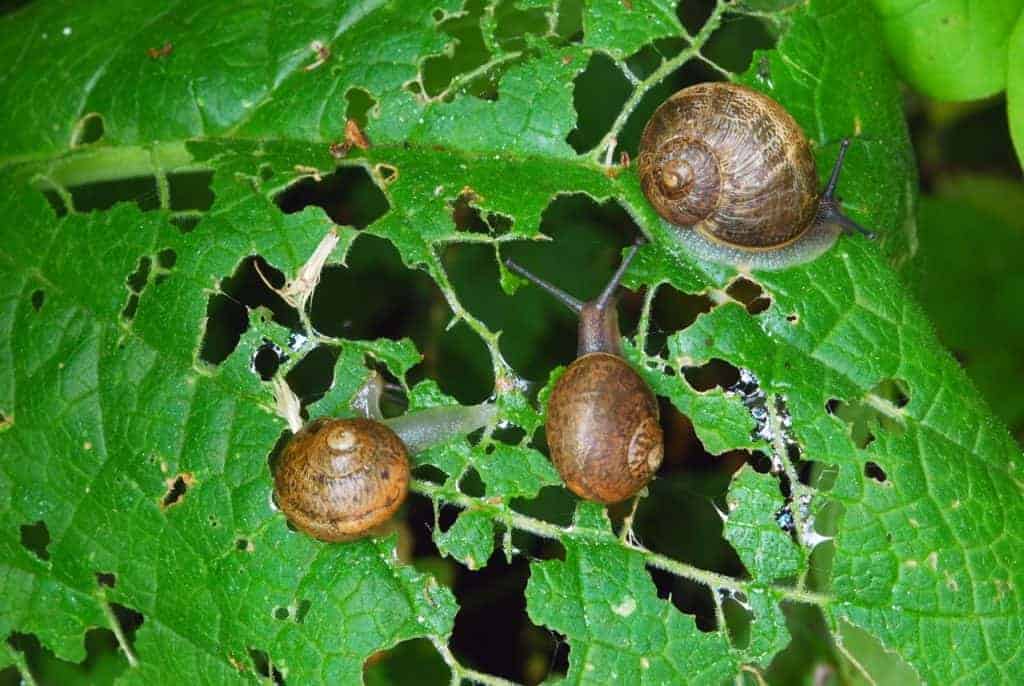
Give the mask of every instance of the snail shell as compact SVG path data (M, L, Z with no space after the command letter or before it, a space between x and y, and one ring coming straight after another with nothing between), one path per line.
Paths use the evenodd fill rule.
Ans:
M749 250L769 250L792 243L815 224L820 199L815 163L809 142L791 115L773 99L743 86L719 82L694 85L675 93L654 112L642 135L639 148L638 167L642 189L659 214L674 225L694 228L712 241Z
M309 423L294 435L282 452L275 475L275 491L279 507L297 528L320 540L333 542L351 540L368 534L391 517L403 503L408 491L410 467L407 448L395 432L380 422L368 419L339 419L321 418Z
M663 442L656 399L647 385L622 357L605 352L592 352L576 359L557 382L549 399L546 430L551 458L569 489L583 498L602 503L615 503L629 498L645 487L660 466L663 455Z

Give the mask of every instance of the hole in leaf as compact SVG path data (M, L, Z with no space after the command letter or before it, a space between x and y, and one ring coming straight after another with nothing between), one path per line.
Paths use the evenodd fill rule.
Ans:
M864 471L866 476L880 483L887 483L887 476L885 471L876 463L872 461L865 462Z
M150 211L159 208L159 197L155 177L144 176L108 181L101 181L67 188L73 199L74 208L78 212L105 211L111 208L118 202L135 202L141 211Z
M340 166L334 173L323 176L320 182L311 177L304 177L286 188L274 198L281 211L287 214L298 212L309 206L319 206L335 224L363 229L385 214L389 208L388 200L382 191L373 181L368 171L363 166Z
M582 20L584 0L561 0L557 6L557 18L555 30L556 43L581 43L584 37Z
M24 524L20 527L21 541L22 545L40 559L44 561L49 560L50 556L47 548L51 540L47 525L43 520L39 520L33 523Z
M480 209L470 204L478 200L476 193L467 187L462 190L455 200L448 203L456 227L461 231L489 234L492 229L482 218Z
M129 607L116 603L110 603L110 607L114 613L116 619L121 628L129 647L134 647L136 634L137 630L143 625L145 618L143 614Z
M82 662L74 663L60 659L51 651L40 643L35 635L12 632L6 641L11 650L23 653L26 669L37 684L104 684L115 683L129 668L129 664L122 654L115 634L107 628L91 628L84 633L85 658ZM13 686L29 683L14 667L8 670L0 670L0 685Z
M249 647L247 650L255 672L263 678L271 681L277 686L283 686L285 682L282 674L274 665L271 659L266 652L255 648Z
M909 393L907 383L901 379L889 378L881 381L872 389L871 393L890 402L897 408L904 408L910 401Z
M95 143L102 139L104 132L104 121L102 115L94 112L86 115L77 122L72 132L71 147L76 147Z
M320 399L330 388L333 382L335 364L340 351L336 346L321 345L308 352L287 374L286 380L293 391L300 400L303 407L310 405Z
M261 256L250 256L241 262L233 275L222 280L220 284L221 293L212 294L208 302L206 327L200 350L200 358L206 362L215 365L220 364L233 352L249 324L248 309L267 308L272 315L272 320L285 327L295 330L301 328L298 313L267 285L267 281L276 288L282 287L285 281L284 275L265 261Z
M116 585L116 576L114 573L104 572L96 572L95 575L98 585L103 587L114 588Z
M759 18L746 15L729 15L728 19L722 23L720 27L712 33L701 51L703 55L724 69L734 72L743 72L749 67L755 51L774 47L775 42L764 21ZM718 72L714 72L716 80L722 78ZM680 3L681 6L691 3Z
M393 166L385 164L378 164L375 168L381 179L386 184L390 184L396 177L399 171Z
M142 256L139 260L136 270L126 278L126 282L130 290L136 293L140 293L145 287L147 283L151 265L151 259L147 256Z
M170 221L183 233L187 234L194 230L199 223L201 218L193 215L176 215L171 217Z
M744 600L722 588L722 609L730 641L734 648L742 650L749 646L751 625L754 615L743 604Z
M648 352L655 355L663 350L668 336L691 326L698 316L711 311L716 304L705 294L690 294L679 291L667 284L662 284L658 289L652 307L652 325L648 333Z
M740 277L733 280L726 290L727 294L738 302L744 305L748 313L753 315L764 311L770 307L771 301L770 297L765 294L761 286L755 282L745 277Z
M189 473L182 473L172 480L167 480L168 489L161 501L161 508L166 509L179 504L186 494L188 489L194 484L194 477Z
M251 552L254 550L254 546L250 540L246 538L238 538L235 542L235 546L236 550L244 552Z
M451 681L449 669L440 654L428 639L420 638L401 642L391 649L374 653L363 664L363 684L382 686L386 684L447 684Z
M174 211L181 211L190 210L204 212L211 208L215 198L212 188L213 170L200 170L198 171L168 173L167 178L169 187L170 209Z
M621 70L611 58L604 53L595 52L591 57L585 70L576 76L574 83L573 97L577 118L577 126L568 134L567 141L577 153L581 154L590 150L598 144L611 127L633 89Z
M686 30L691 36L697 34L705 24L713 11L715 3L708 0L697 0L677 3L676 14L680 22Z
M304 621L311 607L311 601L304 599L298 603L295 617L296 623L302 624Z
M500 343L502 353L515 369L531 380L546 380L556 365L568 365L576 356L577 316L541 289L529 284L522 284L511 298L505 295L495 280L480 279L480 271L487 268L496 275L496 267L488 246L475 246L476 256L469 245L459 245L458 254L472 258L461 264L449 259L446 266L462 302L492 330L503 332ZM623 249L634 242L642 233L619 203L611 201L601 204L582 194L557 196L544 211L540 229L554 241L510 244L502 247L502 255L511 258L538 276L580 300L596 299L620 263ZM618 309L621 330L628 335L635 327L643 300L641 292L619 289Z
M735 386L740 379L739 369L725 361L718 358L712 358L705 364L699 367L684 368L683 373L687 381L693 389L699 392L706 392L716 387L723 389L729 389Z
M859 400L846 402L832 397L825 404L826 411L847 424L854 444L861 449L866 449L876 438L875 432L881 429L892 435L901 435L904 430L903 425L895 415L876 400ZM887 389L895 393L891 401L874 391L886 390L882 383L868 395L888 401L899 410L899 401L905 405L909 400L899 389L898 384Z
M159 267L164 270L170 270L175 266L177 258L176 252L172 249L168 248L159 252L157 257Z
M359 125L360 129L365 129L367 123L369 110L377 104L376 100L371 96L369 92L361 88L349 88L346 93L347 106L346 109L346 119L354 120Z
M287 621L290 617L290 610L286 607L279 607L281 606L275 608L273 614L274 618L280 621Z
M796 313L792 313L786 316L786 320L792 324L796 325L799 321L799 315Z
M45 292L40 289L36 289L31 295L31 302L32 306L35 311L40 311L44 303L45 299Z
M281 363L288 358L279 347L269 341L265 341L257 350L254 356L252 365L253 371L257 373L263 381L268 381L272 379Z
M527 36L541 36L549 32L549 21L547 15L547 8L543 7L521 8L517 7L515 0L501 0L494 9L494 15L496 22L493 37L504 51L509 52L523 50L527 48L529 40Z
M716 622L713 596L709 589L688 579L681 578L659 569L648 567L647 569L655 585L658 597L669 601L681 612L694 617L697 628L703 632L710 632L716 630Z
M54 212L55 216L59 218L68 215L69 209L60 194L51 189L43 189L42 192L49 205L50 205Z
M448 54L433 55L424 60L421 69L423 87L427 96L435 97L445 90L456 76L469 72L485 64L492 57L484 39L480 24L485 4L480 0L467 0L461 13L449 16L438 24L438 29L453 39L454 49ZM468 84L470 92L479 97L480 92L478 88L473 88L474 84Z

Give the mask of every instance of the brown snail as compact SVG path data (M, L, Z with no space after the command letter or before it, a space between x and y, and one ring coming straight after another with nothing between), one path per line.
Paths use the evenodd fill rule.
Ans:
M296 528L318 539L331 542L352 540L372 533L395 514L407 496L410 477L410 455L458 434L471 432L493 421L496 411L494 404L429 408L390 419L384 419L378 406L384 385L375 373L353 400L353 409L367 416L353 419L321 418L311 421L296 432L283 449L274 474L276 503Z
M580 315L577 358L557 381L549 398L545 428L552 461L569 489L585 499L607 504L619 502L635 495L646 486L660 465L663 457L663 436L658 420L658 405L652 391L622 356L615 295L618 284L637 248L633 246L612 278L597 299L584 303L537 277L509 259L504 262L511 270L546 290Z
M656 110L645 127L639 144L638 171L643 191L660 216L677 227L691 227L712 242L743 251L774 251L798 240L816 227L830 226L874 236L843 214L835 192L849 140L844 139L825 191L819 194L815 163L808 140L792 116L777 101L744 86L717 82L694 85L675 93Z

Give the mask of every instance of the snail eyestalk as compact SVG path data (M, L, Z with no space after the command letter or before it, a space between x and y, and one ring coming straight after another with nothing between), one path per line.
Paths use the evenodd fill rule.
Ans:
M861 233L869 239L874 239L876 234L853 221L842 212L839 200L835 197L835 193L847 150L851 141L846 137L841 143L839 154L831 173L829 181L820 199L817 217L819 222L831 222L842 228L844 232L851 234L855 231Z
M505 266L518 275L524 278L545 290L554 297L575 312L580 313L583 307L583 302L577 299L546 281L536 276L509 258L504 259Z

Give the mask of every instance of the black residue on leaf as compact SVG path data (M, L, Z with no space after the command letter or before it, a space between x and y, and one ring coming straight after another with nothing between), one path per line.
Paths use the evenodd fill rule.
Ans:
M319 180L311 176L306 176L281 191L274 199L279 208L286 214L298 212L309 206L319 206L335 224L364 229L390 210L388 199L375 183L366 168L356 165L342 165L334 173L321 176Z
M273 320L284 327L296 330L300 328L299 315L273 289L282 287L285 282L285 276L260 256L249 256L241 262L233 275L222 280L220 284L220 293L212 293L208 301L206 326L199 353L200 359L212 365L220 364L233 352L249 324L249 310L263 307L270 311Z
M21 544L38 558L45 561L49 560L50 556L47 548L51 540L47 525L42 519L35 522L21 525L20 529L21 537Z
M183 473L178 475L172 480L168 480L168 489L161 501L161 508L166 509L179 504L186 494L188 489L194 484L194 478L192 474L188 473Z

